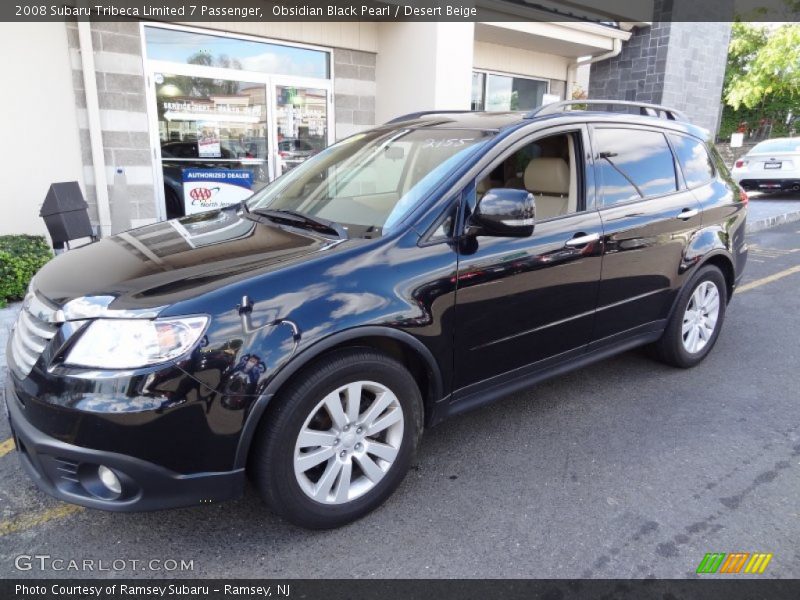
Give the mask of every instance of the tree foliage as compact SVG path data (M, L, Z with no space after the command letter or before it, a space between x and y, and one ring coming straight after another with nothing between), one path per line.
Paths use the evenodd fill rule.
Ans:
M726 104L735 110L742 108L754 109L769 100L784 99L800 100L800 24L788 23L771 30L762 25L738 22L733 25L725 80L724 97Z

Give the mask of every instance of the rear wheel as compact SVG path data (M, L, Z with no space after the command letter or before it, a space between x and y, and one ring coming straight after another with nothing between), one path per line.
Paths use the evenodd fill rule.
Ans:
M713 265L703 266L681 293L675 310L669 321L661 339L653 345L658 358L671 365L684 368L695 366L705 358L716 342L724 319L727 300L727 289L725 279L721 271Z
M385 501L401 482L411 463L422 428L422 401L415 380L400 363L380 353L361 349L339 351L325 357L297 376L297 382L285 389L268 412L260 429L251 465L253 477L257 487L272 510L296 524L311 528L329 528L339 526L362 517Z

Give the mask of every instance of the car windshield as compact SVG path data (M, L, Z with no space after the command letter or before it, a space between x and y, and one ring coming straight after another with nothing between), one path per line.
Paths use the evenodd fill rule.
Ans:
M475 154L494 132L458 129L404 129L374 130L355 135L332 146L293 169L247 201L250 211L262 209L292 211L338 223L345 227L351 237L374 237L398 224L456 166Z
M762 142L753 147L751 152L756 153L769 153L782 152L795 153L800 152L800 139L776 139Z

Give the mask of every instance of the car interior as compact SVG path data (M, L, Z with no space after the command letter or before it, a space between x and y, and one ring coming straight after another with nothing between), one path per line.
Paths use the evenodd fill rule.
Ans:
M543 220L578 212L578 185L576 151L576 142L573 134L559 134L538 139L508 156L477 184L478 200L491 188L509 188L526 190L535 195L537 220Z

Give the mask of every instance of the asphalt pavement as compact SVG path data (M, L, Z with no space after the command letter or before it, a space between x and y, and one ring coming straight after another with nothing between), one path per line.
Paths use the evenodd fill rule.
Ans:
M764 193L760 192L748 192L751 201L749 205L747 231L756 231L780 225L784 223L800 221L800 196L795 192Z
M335 531L311 532L296 528L269 514L251 488L241 501L156 513L116 514L76 508L48 498L27 479L7 445L0 449L0 577L118 576L283 577L611 578L692 577L706 552L766 552L774 555L763 577L800 578L800 374L800 293L800 222L749 235L751 251L743 287L733 297L717 347L702 364L691 370L670 369L636 350L549 381L483 409L453 419L425 433L415 466L394 496L377 511L356 523ZM117 571L17 570L14 559L21 555L48 555L53 559L91 559L124 567ZM132 560L191 561L191 571L148 571ZM0 444L10 436L6 422L0 423Z

